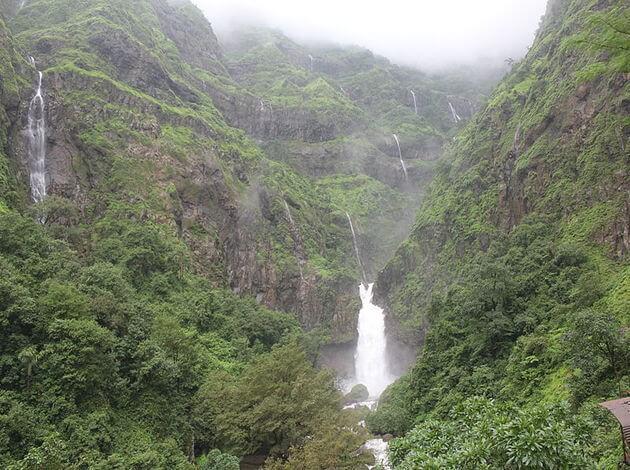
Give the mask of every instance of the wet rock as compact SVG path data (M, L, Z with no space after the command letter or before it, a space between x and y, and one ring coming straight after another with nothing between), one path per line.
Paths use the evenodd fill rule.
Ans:
M351 404L361 402L366 400L369 398L369 394L368 390L366 386L362 384L358 384L353 387L349 393L345 395L344 400L345 404Z

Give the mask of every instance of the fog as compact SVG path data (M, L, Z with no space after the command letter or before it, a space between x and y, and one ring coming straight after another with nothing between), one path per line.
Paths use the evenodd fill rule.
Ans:
M280 29L291 38L303 42L330 42L363 46L397 63L433 70L460 64L470 64L482 59L521 58L531 43L545 8L546 0L389 0L385 1L351 0L193 0L204 12L220 37L237 27L254 24Z

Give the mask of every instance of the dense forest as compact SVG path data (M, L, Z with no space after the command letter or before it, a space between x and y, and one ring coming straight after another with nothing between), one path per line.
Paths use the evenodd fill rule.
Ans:
M239 469L244 457L254 457L267 469L443 469L616 468L623 455L618 423L598 402L630 396L630 9L624 0L551 0L525 58L499 66L462 67L431 74L394 64L362 47L301 44L274 29L247 26L219 39L204 14L189 0L0 0L0 467L10 469ZM413 351L413 365L388 387L374 406L361 406L369 393L359 385L344 397L341 372L324 367L327 358L357 348L361 305L357 284L374 281L375 303L383 307L390 363L403 363L399 351ZM381 461L365 442L386 435L389 462Z

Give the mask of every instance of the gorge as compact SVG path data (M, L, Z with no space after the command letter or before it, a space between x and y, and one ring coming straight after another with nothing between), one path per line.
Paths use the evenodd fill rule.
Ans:
M630 124L629 9L623 0L549 0L531 45L522 57L461 63L429 71L399 64L362 47L299 39L267 26L239 22L231 31L215 30L215 10L200 0L1 0L0 5L0 467L10 469L127 468L229 470L259 468L274 470L473 468L617 468L622 452L617 423L598 404L630 393ZM489 21L512 3L474 7ZM346 30L364 27L361 19L374 5L357 7ZM424 44L405 41L409 56L420 57ZM448 50L448 44L430 40L432 49ZM394 8L383 4L383 22Z

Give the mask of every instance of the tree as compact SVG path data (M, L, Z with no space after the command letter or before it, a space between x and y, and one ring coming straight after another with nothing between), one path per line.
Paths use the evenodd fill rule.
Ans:
M614 316L594 309L587 309L576 314L572 321L570 329L566 337L568 350L575 372L571 381L571 387L574 399L577 404L581 403L585 398L594 394L606 397L613 393L622 393L622 378L630 373L630 331L622 326Z
M206 416L216 425L216 440L219 445L237 455L261 452L277 456L285 454L290 447L301 444L306 437L314 433L323 416L338 411L341 398L340 393L335 389L332 377L328 372L318 371L309 363L301 347L294 340L286 344L275 348L269 353L255 359L236 381L220 382L217 375L210 376L199 392L197 399L196 413Z

